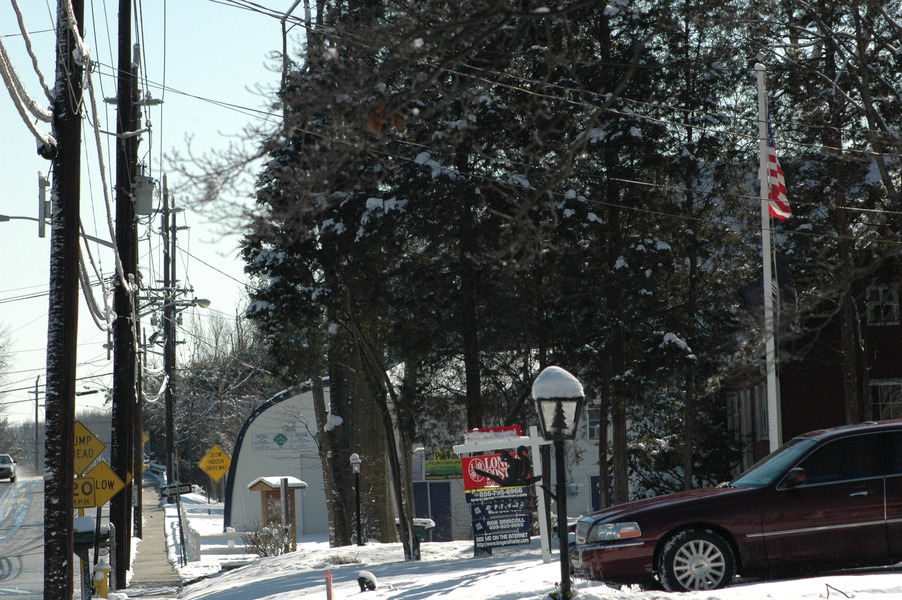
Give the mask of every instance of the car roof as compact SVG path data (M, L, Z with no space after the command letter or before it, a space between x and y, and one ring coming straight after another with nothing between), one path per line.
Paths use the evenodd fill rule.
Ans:
M902 431L902 419L895 420L869 421L855 424L838 426L836 427L811 431L796 437L818 440L828 439L869 432L878 431Z

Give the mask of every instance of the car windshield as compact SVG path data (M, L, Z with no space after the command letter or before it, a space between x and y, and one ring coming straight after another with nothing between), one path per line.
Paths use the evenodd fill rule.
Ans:
M13 462L11 457L8 455L0 455L0 464L9 464Z
M743 473L728 485L732 487L761 487L769 484L799 459L816 441L809 438L800 437L793 439L762 459Z

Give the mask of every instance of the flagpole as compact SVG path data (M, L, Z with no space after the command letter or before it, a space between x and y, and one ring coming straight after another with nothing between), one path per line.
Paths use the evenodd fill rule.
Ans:
M782 444L781 410L776 371L776 351L774 317L771 235L771 225L769 209L768 159L768 147L767 98L765 88L765 65L756 62L755 67L757 77L759 124L759 151L760 163L759 168L763 279L764 323L766 367L769 451L773 452Z

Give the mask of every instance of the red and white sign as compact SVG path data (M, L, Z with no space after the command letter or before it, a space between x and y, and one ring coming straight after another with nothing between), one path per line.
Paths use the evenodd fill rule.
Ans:
M482 433L498 434L501 433L517 436L522 436L522 428L518 425L513 425L511 426L506 426L486 428L466 430L465 434Z
M497 487L501 487L500 483L485 474L490 474L502 480L506 478L509 465L501 459L500 453L461 458L465 491Z
M485 441L501 441L513 439L519 439L522 434L521 426L517 425L507 426L488 428L467 430L464 435L465 443L471 443Z

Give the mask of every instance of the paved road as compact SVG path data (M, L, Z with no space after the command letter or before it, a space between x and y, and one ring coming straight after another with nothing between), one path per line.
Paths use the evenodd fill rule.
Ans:
M43 596L43 479L36 477L25 477L20 473L17 483L0 482L0 598L31 600L40 600Z

